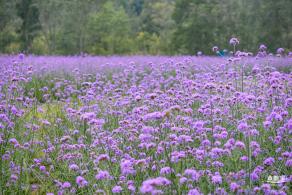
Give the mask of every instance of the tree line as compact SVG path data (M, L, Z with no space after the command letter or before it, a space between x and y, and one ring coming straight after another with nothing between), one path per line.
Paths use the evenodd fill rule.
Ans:
M215 44L221 48L231 49L228 43L229 37L237 37L240 41L240 49L246 51L256 51L259 44L267 44L269 52L273 52L278 48L292 49L292 0L162 0L45 0L0 0L0 53L11 53L24 52L42 55L70 55L86 53L97 55L108 55L145 54L160 55L193 54L200 50L205 54L213 54L211 49Z

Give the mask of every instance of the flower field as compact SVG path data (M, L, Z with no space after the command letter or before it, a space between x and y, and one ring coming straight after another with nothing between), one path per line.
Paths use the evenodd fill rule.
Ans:
M292 194L292 164L292 57L251 57L241 54L236 57L179 56L175 57L132 56L126 57L88 57L10 56L0 56L0 194L174 194ZM269 177L278 176L282 179L275 182L269 181Z

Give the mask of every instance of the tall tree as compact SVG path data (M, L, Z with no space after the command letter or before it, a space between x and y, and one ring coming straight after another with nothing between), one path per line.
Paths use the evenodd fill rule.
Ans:
M216 22L216 18L218 17L214 11L217 7L218 1L211 1L214 3L211 3L207 0L208 1L200 0L182 0L176 2L176 4L173 16L177 27L174 35L173 42L176 48L178 48L180 53L191 54L199 50L206 48L211 48L213 43L215 42ZM206 52L209 50L205 50Z
M94 12L90 15L87 28L88 38L90 40L89 47L89 52L99 54L113 54L117 53L118 54L130 52L132 48L129 43L129 39L131 30L130 27L129 18L123 8L119 6L115 6L112 2L106 2L102 7L100 11Z
M56 52L57 46L57 34L59 29L62 28L62 24L61 26L63 16L64 14L64 2L59 0L47 0L45 1L38 1L37 4L38 8L40 11L40 20L42 28L42 33L45 38L46 42L48 46L49 52L51 54L55 52Z
M0 0L0 53L3 52L11 52L15 51L19 49L18 36L16 32L17 27L20 25L20 21L16 15L16 11L15 7L16 3L16 0L7 1L5 0Z
M19 28L20 35L21 33L22 44L24 50L29 52L31 44L33 40L33 39L37 34L41 28L39 18L39 11L36 5L33 0L21 0L16 4L17 12L18 16L22 19L22 24L20 30Z
M270 47L273 52L279 47L284 47L292 49L292 0L279 0L275 1L269 0L261 0L261 5L263 6L259 10L260 16L262 19L261 27L262 31L259 37L260 41L266 43Z

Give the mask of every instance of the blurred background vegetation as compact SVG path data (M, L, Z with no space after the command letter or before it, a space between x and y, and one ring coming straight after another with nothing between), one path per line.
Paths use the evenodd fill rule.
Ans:
M186 54L193 54L200 50L207 54L212 54L211 47L217 45L221 48L229 48L228 43L229 39L234 36L240 38L240 50L256 51L258 45L262 43L266 44L272 53L279 47L292 49L292 0L286 0L0 0L0 53L11 53L22 52L38 54L59 55L68 55L85 53L99 55L142 54L163 55Z

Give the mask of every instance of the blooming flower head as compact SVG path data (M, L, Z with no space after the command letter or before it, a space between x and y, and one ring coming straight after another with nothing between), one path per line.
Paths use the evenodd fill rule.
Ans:
M253 171L250 176L250 179L253 181L257 181L259 179L259 175L254 171Z
M204 193L202 193L197 189L191 189L188 193L188 195L201 195Z
M179 182L181 185L185 183L185 181L186 183L188 179L185 177L181 177L179 180Z
M81 176L77 176L76 179L76 183L78 186L78 187L82 188L88 185L88 182Z
M79 170L79 169L78 165L74 164L70 164L72 165L69 165L69 169L75 171Z
M147 122L150 121L159 120L163 118L163 114L160 112L155 112L147 114L143 117L143 121Z
M112 189L112 193L121 193L123 189L121 186L114 186Z
M16 174L12 174L10 177L10 181L13 183L14 183L18 180L18 176Z
M12 145L17 145L18 143L17 139L15 138L11 138L10 140L9 138L9 143L14 144Z
M164 167L160 170L160 174L163 175L167 175L171 173L172 171L173 170L169 167Z
M248 124L245 122L240 122L237 128L238 128L238 130L242 132L248 129Z
M18 56L20 60L23 60L25 56L25 54L21 53L20 52Z
M99 171L97 175L94 177L98 180L102 180L111 179L111 177L108 171L104 171L103 170Z
M198 181L200 179L201 175L199 172L193 169L187 169L184 171L184 175L189 178L193 181Z
M231 46L232 44L234 46L239 44L239 40L237 38L233 37L234 38L231 38L229 42Z
M277 54L283 54L285 50L282 48L278 48L277 50Z
M238 191L236 190L240 189L240 185L236 184L238 183L232 182L230 185L230 190L233 192Z
M96 162L107 161L111 158L106 154L101 154L97 157Z
M291 169L292 165L292 159L288 159L285 164L286 167L290 167Z
M42 165L42 166L39 167L40 171L45 172L46 171L46 167Z
M156 188L158 187L167 186L171 184L171 183L167 178L161 177L156 177L158 178L150 179L149 179L143 182L141 187L140 190L141 193L144 194L150 193L151 194L158 194L162 193L162 191Z
M240 149L244 149L245 148L245 144L241 141L236 141L235 144L236 147Z
M219 50L218 46L214 46L212 49L213 52L217 52Z
M70 188L71 187L71 183L69 182L64 182L62 186L62 188Z
M216 171L215 175L213 175L211 179L213 184L221 184L222 183L222 179L221 175L217 172Z
M270 158L266 158L263 163L264 165L269 166L273 165L275 161L276 160L272 157L268 157Z
M136 171L133 166L134 166L134 162L130 160L122 160L121 164L120 165L122 174L125 175L133 175L137 172Z
M88 112L83 114L82 114L80 118L83 120L88 121L95 118L96 116L97 115L93 112Z
M268 192L271 188L270 184L265 183L261 185L261 189L265 192Z
M260 51L266 51L267 49L267 47L263 44L261 44L259 48Z

